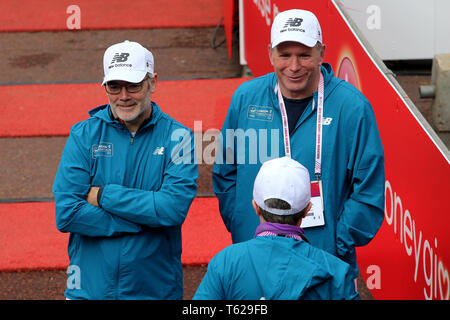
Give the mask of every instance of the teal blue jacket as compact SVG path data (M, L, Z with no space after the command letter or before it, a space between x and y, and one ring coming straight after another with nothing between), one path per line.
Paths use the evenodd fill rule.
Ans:
M369 102L360 91L346 81L335 78L330 64L322 64L321 71L324 77L324 111L322 173L325 226L304 229L311 244L343 259L351 265L355 278L358 274L355 246L365 246L375 235L381 226L384 216L384 153L373 110ZM262 163L268 159L284 156L282 121L277 95L274 90L277 80L275 73L271 73L244 83L234 93L222 128L218 151L213 169L213 189L218 198L221 216L235 243L251 239L259 223L251 204L254 180ZM316 120L316 111L311 101L301 116L290 137L292 158L304 165L309 170L310 178L314 179ZM317 102L317 91L312 98Z
M196 180L198 175L197 166L194 162L194 141L191 131L162 112L156 103L152 102L152 118L139 129L134 138L124 125L111 117L110 106L105 104L90 111L90 118L74 125L71 129L54 182L56 227L62 232L70 232L68 248L70 263L78 273L69 276L68 286L65 295L71 299L183 299L181 255L181 228L197 189ZM99 200L100 207L93 206L85 200L91 186L104 187Z
M351 276L349 265L336 257L322 250L313 247L306 242L291 238L275 236L259 236L254 239L229 246L217 254L209 263L207 272L194 296L193 300L259 300L263 298L267 300L295 300L300 299L323 300L359 299L359 295L356 291L354 282Z

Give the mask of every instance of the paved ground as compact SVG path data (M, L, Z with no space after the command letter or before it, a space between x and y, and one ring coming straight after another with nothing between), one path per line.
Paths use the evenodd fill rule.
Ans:
M65 300L63 294L66 287L67 275L64 270L54 270L50 271L37 271L15 272L0 272L0 300ZM198 286L206 271L206 266L185 266L183 269L184 295L184 300L191 300Z
M106 48L115 43L127 40L136 41L152 51L155 59L155 70L158 74L160 80L198 78L235 77L241 75L237 52L236 50L232 60L228 59L227 50L225 45L212 50L211 43L215 28L200 28L178 29L168 29L84 31L13 33L0 33L0 47L9 49L0 51L0 83L91 82L100 82L103 77L103 55ZM218 42L225 38L221 28L217 38Z
M203 78L234 77L242 74L238 60L237 42L234 43L233 59L229 60L225 45L216 49L211 49L211 39L214 33L214 28L195 29L127 30L103 31L9 33L0 33L0 47L9 49L0 51L0 84L50 83L61 82L99 82L102 78L102 55L109 45L127 39L137 41L150 49L155 54L156 68L160 80ZM65 142L67 137L39 137L35 138L0 138L0 148L2 155L0 159L0 201L22 201L26 199L39 199L44 200L52 198L51 187ZM0 299L64 299L63 295L66 279L65 271L0 272ZM418 84L430 83L430 75L399 75L398 80L423 113L428 120L431 99L419 99L418 94ZM185 299L191 299L206 270L204 267L184 267L184 275ZM211 166L200 166L199 194L211 194ZM363 300L372 298L362 280L359 280ZM219 31L218 40L224 39L223 30Z

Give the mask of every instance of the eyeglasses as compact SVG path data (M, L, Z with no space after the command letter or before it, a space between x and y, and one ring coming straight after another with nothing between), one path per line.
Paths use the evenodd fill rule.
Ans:
M112 94L118 94L122 91L122 87L124 87L128 93L136 93L141 91L143 87L144 82L147 80L147 76L144 80L138 83L131 83L124 85L119 84L115 82L110 82L106 83L105 88L107 93Z

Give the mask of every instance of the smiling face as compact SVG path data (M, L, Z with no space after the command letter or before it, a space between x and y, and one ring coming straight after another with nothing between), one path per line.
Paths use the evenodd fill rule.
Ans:
M301 99L311 96L317 89L320 72L320 67L323 61L325 50L325 46L319 46L309 47L297 42L283 42L272 49L269 44L269 57L275 72L277 76L281 91L284 97L294 99Z
M120 119L125 122L125 123L130 130L136 127L138 128L143 121L151 115L151 93L155 92L157 78L155 77L150 80L145 79L142 84L140 91L132 93L128 92L125 87L121 87L119 94L113 94L107 93L112 112L115 117ZM123 81L111 81L114 85L121 86L130 85L130 83Z

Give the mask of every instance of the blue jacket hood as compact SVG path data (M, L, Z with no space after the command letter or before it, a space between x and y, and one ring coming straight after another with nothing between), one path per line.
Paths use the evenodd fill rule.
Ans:
M298 247L301 247L300 251L304 250L309 251L309 245L303 241L296 241L292 239L281 239L278 237L265 237L262 239L258 237L249 251L247 252L259 284L263 293L264 298L270 300L277 300L298 299L302 298L308 289L328 280L333 275L324 266L313 260L306 255L297 254L293 254L293 251L299 251ZM260 270L263 265L264 269Z

